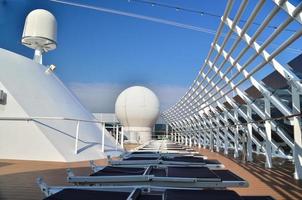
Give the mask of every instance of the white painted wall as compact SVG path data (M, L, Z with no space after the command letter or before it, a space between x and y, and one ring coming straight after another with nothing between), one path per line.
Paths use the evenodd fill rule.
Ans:
M0 48L0 89L7 93L7 105L0 105L0 117L63 117L90 120L95 120L92 114L85 109L78 100L53 73L49 74L45 73L46 68L38 64L27 58ZM79 142L78 146L79 152L76 156L74 153L74 149L76 129L76 122L70 121L48 120L43 119L35 122L17 121L0 121L0 158L11 159L41 160L54 161L64 161L68 162L84 160L99 159L107 156L101 150L102 132L98 125L92 123L80 122ZM115 154L115 140L106 131L105 136L105 152Z

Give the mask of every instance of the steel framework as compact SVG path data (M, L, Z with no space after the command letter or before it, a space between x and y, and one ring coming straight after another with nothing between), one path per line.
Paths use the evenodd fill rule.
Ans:
M207 148L218 151L223 150L224 154L228 154L233 148L234 157L238 157L240 153L245 152L247 161L253 161L253 152L266 154L266 168L272 168L272 157L277 156L292 159L295 165L294 177L302 180L302 152L301 113L300 96L302 92L301 80L289 65L278 62L276 57L302 36L302 2L296 6L285 0L272 0L273 8L265 16L256 31L249 31L256 18L263 14L263 8L267 2L263 0L258 0L242 27L238 24L251 2L247 0L242 0L238 8L234 8L234 0L228 0L224 13L207 57L196 78L184 96L173 106L161 114L172 129L171 136L174 141L187 145ZM262 73L268 65L273 71L283 78L286 84L286 88L275 88L261 80L257 74ZM293 23L299 24L298 30L287 37L283 37L282 44L272 50L271 44L285 32L287 27ZM271 22L277 18L280 24L276 28L262 43L258 38L263 38L264 32ZM245 87L249 83L260 95L256 98L249 94ZM282 14L286 17L282 22L277 16ZM234 9L236 14L231 18L231 14ZM227 34L223 34L223 30L228 30Z

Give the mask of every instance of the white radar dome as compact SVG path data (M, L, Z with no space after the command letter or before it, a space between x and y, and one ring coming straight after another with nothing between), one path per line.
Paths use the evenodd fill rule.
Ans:
M152 129L159 115L160 107L159 101L156 95L149 89L145 87L139 86L133 86L123 91L118 97L116 101L115 108L115 112L118 119L124 127L125 134L129 137L130 142L137 143L135 142L143 143L151 139L151 135Z
M31 11L26 18L22 37L22 44L30 48L34 49L38 49L42 51L47 51L55 49L57 44L57 23L55 18L49 11L42 9L38 9Z

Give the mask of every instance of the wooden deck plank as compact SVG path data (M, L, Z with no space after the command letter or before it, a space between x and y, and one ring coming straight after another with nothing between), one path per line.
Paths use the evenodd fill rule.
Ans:
M89 165L88 162L69 163L49 162L30 161L0 160L1 163L5 162L10 164L0 167L0 200L10 200L37 199L41 199L44 197L37 185L36 182L37 177L41 177L50 185L69 185L66 181L66 168L72 168L76 174L81 175L86 175L92 172L87 166ZM107 165L107 160L98 160L96 163L100 165Z
M237 192L241 195L268 195L273 197L278 200L287 200L291 199L302 200L302 182L298 181L293 178L293 174L294 170L293 165L291 162L280 159L273 159L274 168L270 169L266 169L264 160L265 158L261 155L253 155L254 162L243 163L240 159L234 159L232 153L225 157L222 153L212 152L207 149L199 148L195 149L202 154L208 156L209 159L216 159L226 166L224 167L230 170L239 176L243 178L249 182L249 188L230 188Z
M0 199L6 200L11 199L17 200L28 199L42 199L43 195L40 191L36 183L36 177L42 177L50 185L69 185L66 182L66 168L73 168L77 175L86 175L91 172L88 167L88 162L67 163L51 162L30 161L10 160L0 160ZM264 169L264 157L254 155L255 163L242 163L238 160L234 159L231 155L226 157L221 153L211 152L206 149L196 149L202 154L208 156L209 159L216 159L225 165L225 167L248 181L250 185L248 188L231 188L242 195L269 195L279 200L297 199L302 200L302 183L293 179L292 175L293 171L293 163L285 162L279 165L276 164L278 160L274 159L275 169ZM103 165L107 165L107 160L98 160L96 164Z

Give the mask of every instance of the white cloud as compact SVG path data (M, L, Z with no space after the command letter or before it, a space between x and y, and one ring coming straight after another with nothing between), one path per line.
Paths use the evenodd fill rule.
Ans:
M75 94L86 108L92 112L114 112L114 107L117 96L125 89L130 86L126 85L107 83L69 83L69 87ZM179 98L183 96L187 89L186 87L174 85L151 85L153 86L145 85L149 88L154 91L159 98L161 105L161 110L163 111L171 106L177 102Z

